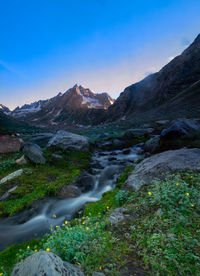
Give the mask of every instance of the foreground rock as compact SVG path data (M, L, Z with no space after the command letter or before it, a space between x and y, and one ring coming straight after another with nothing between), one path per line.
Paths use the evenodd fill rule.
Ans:
M60 198L73 198L77 197L81 195L81 190L80 192L79 188L74 185L66 185L62 187L60 192L59 193L57 197Z
M10 189L0 197L0 201L7 200L8 200L9 197L11 193L15 191L18 187L19 186L16 186Z
M36 144L40 146L41 147L46 147L49 141L53 136L53 133L42 133L32 136L31 140L29 141Z
M71 133L66 131L60 130L51 138L48 144L48 147L50 147L63 150L75 150L88 151L89 149L89 144L88 139L87 137Z
M33 143L28 143L24 145L23 151L28 159L34 163L37 164L45 164L46 161L44 157L40 147L37 145Z
M19 138L4 137L0 137L0 153L8 153L19 152L21 148L23 145L23 140Z
M157 135L151 138L145 143L144 147L144 151L147 152L151 153L155 152L158 147L159 147L160 137L161 136Z
M83 272L76 266L71 264L67 262L63 262L58 256L50 252L41 251L30 256L23 261L17 264L14 268L12 272L11 276L61 276L84 276Z
M0 180L0 185L4 183L17 177L21 175L24 171L21 169L19 170L18 170L12 173Z
M127 209L123 208L116 208L111 214L108 220L109 220L112 225L117 224L122 221L131 217L130 216L128 213Z
M200 120L196 119L178 119L173 121L172 120L171 126L170 124L169 128L165 129L161 132L161 136L164 138L174 138L189 134L193 132L200 131Z
M16 164L21 165L25 165L27 162L24 155L22 157L16 160L15 159Z
M125 186L132 189L136 191L140 189L144 185L150 185L155 179L164 180L168 174L175 173L185 169L196 170L200 171L200 149L190 149L182 148L184 149L166 151L159 154L156 154L144 160L136 166L134 170L127 180Z

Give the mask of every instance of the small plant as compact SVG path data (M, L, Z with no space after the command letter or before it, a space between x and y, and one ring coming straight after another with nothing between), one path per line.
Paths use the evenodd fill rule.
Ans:
M119 207L123 205L128 200L129 192L130 191L120 190L119 191L115 196L115 199L117 203L118 208Z

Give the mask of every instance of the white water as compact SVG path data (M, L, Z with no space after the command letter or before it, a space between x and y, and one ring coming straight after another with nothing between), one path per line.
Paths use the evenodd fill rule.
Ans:
M61 224L66 220L71 220L74 216L86 203L93 202L100 200L103 193L113 189L118 177L125 167L135 162L139 157L137 153L139 148L137 147L130 148L130 153L125 155L122 150L98 152L94 153L92 159L90 172L86 173L92 177L94 183L93 187L89 192L82 194L76 198L66 199L48 198L40 201L34 210L26 210L13 217L9 218L0 219L0 250L12 244L28 240L32 238L39 237L48 232L49 232L50 228ZM22 219L23 223L18 222ZM57 218L53 218L55 214Z

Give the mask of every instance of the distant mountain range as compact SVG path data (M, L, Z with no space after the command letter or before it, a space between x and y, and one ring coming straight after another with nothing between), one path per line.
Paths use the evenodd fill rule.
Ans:
M16 108L12 113L8 108L1 104L0 111L14 118L21 119L35 126L52 126L85 125L91 125L120 120L132 120L136 118L147 120L162 118L177 117L191 117L200 116L200 36L199 34L192 44L180 55L176 57L158 72L150 75L141 81L131 85L125 89L115 102L107 93L96 94L89 89L76 85L68 90L64 94L60 93L56 96L47 100L42 100Z
M97 94L91 91L90 89L79 86L77 84L72 88L71 88L64 93L60 93L56 96L50 99L46 100L41 100L30 104L26 104L21 107L18 107L11 112L7 107L2 108L3 112L12 117L17 119L24 120L29 123L36 126L56 126L60 124L65 125L84 124L99 123L102 116L105 112L115 101L106 93Z

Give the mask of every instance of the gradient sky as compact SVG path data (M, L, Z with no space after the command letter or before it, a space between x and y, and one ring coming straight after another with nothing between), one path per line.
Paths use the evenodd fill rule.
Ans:
M173 57L179 54L193 41L200 31L200 0L61 0L0 0L0 102L11 108L40 99L45 99L53 96L60 92L64 92L76 83L80 84L91 89L95 92L107 92L115 99L125 87L143 78L150 73L157 71Z

